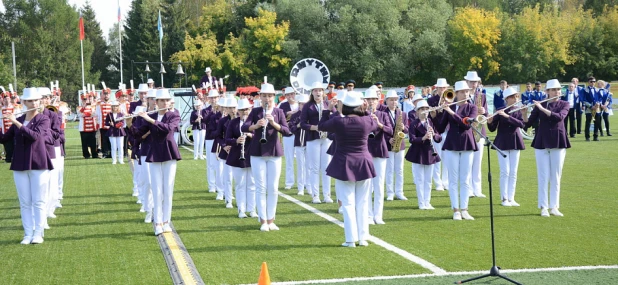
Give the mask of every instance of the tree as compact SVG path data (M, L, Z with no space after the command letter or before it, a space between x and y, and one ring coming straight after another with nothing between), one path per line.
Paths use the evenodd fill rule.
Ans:
M96 78L97 86L99 81L109 82L111 78L109 73L107 71L107 67L111 64L110 59L107 53L108 48L101 29L100 26L95 17L95 12L89 2L85 2L87 3L80 9L84 20L84 29L86 37L92 44L94 49L91 58L91 63L90 72L93 74L100 74L100 78Z
M591 9L595 15L600 16L602 15L606 8L606 6L609 8L613 8L614 6L618 4L618 0L586 0L583 6L584 9Z
M106 68L105 74L107 75L106 84L114 87L119 85L120 81L120 47L118 29L119 23L114 23L108 32L108 40L107 44L108 48L106 52L107 55L110 60L110 64ZM121 31L122 41L122 45L126 44L126 34L123 28ZM138 82L146 82L146 78L142 76ZM123 58L123 67L131 62L125 62Z

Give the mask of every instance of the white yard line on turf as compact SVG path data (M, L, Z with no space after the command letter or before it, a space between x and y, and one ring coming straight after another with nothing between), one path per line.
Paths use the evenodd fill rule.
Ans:
M387 242L372 235L368 240L380 246L401 256L406 259L419 265L429 270L434 274L443 274L447 272L445 270L433 264L426 260L414 255ZM343 228L343 223L337 219L295 198L281 192L278 192L280 196L298 205L323 218Z
M467 271L465 272L447 272L439 274L421 274L411 275L389 276L362 277L318 280L295 281L283 282L273 282L270 284L285 285L317 284L324 284L339 283L359 281L385 280L406 279L443 276L452 276L475 275L487 274L489 271ZM586 270L611 269L618 269L618 265L606 265L604 266L588 266L568 267L546 268L519 269L505 270L499 271L502 273L518 273L541 272L569 271Z

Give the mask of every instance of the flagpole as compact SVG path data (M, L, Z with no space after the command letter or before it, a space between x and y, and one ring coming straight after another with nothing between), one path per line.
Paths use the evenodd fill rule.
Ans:
M83 40L80 40L81 52L81 59L82 77L82 86L85 86L85 82L84 67L83 49Z
M118 1L118 28L119 44L120 64L120 83L124 82L123 81L123 72L122 53L122 46L121 27L121 23L120 18L121 20L120 7L119 0Z
M161 68L163 68L162 48L162 23L160 9L159 11L159 23L158 23L160 43L160 54ZM161 74L161 87L164 88L164 84L163 73L159 73Z

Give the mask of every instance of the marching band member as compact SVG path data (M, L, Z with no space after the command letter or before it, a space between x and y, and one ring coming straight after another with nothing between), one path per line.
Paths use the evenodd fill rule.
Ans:
M436 191L443 191L449 187L449 173L446 162L440 161L435 164L433 168L433 180ZM450 86L445 78L438 78L435 86L436 88L437 96L432 96L427 99L427 102L430 107L437 107L440 103L443 94ZM438 142L435 142L435 149L439 157L444 158L443 149L443 145L446 139L447 133L448 132L444 131L440 133L442 140ZM432 113L431 119L436 126L441 120L445 113ZM409 115L409 123L412 119ZM413 101L417 101L414 98Z
M603 120L608 137L613 135L610 132L609 124L609 120L608 116L610 115L612 102L612 95L609 91L609 84L602 80L597 81L597 89L598 87L601 100L600 107L601 117L599 120L599 127L600 135L603 136L603 128L601 124Z
M531 82L527 82L526 85L526 91L521 94L521 101L523 105L532 104L530 100L530 98L533 98L534 96L534 91Z
M242 128L242 132L254 132L258 138L251 140L249 151L251 158L252 172L254 177L256 188L256 200L258 213L261 225L260 231L279 230L274 221L276 214L278 195L278 186L281 170L281 157L283 153L278 134L287 135L289 132L284 112L280 109L274 107L274 102L275 90L272 84L263 83L260 92L262 107L253 108L247 118Z
M134 102L130 102L129 104L130 106L128 112L129 114L133 114L137 106L146 106L147 100L146 96L148 95L149 89L147 85L148 84L140 84L138 87L138 94L139 100Z
M345 82L340 82L336 85L336 89L339 90L344 90L345 88Z
M486 91L480 84L481 78L478 76L476 71L469 71L464 78L466 81L472 92L471 97L472 104L476 105L478 114L482 114L488 116L487 110ZM471 172L472 172L471 190L469 194L471 196L483 198L487 197L482 192L481 167L484 151L475 151L473 154L473 160ZM485 142L484 138L478 137L478 139L474 132L473 134L477 143L477 148L481 150ZM486 131L483 125L478 125L479 129L484 137L486 135Z
M54 105L58 111L58 116L60 120L60 157L57 157L57 164L53 166L57 168L58 174L58 201L55 207L60 209L62 206L59 200L63 200L64 177L64 173L65 157L66 156L65 149L65 141L66 143L65 133L67 116L71 113L71 111L66 102L61 101L61 97L62 93L57 81L53 84L52 93L52 102L55 102Z
M283 136L283 147L286 167L285 172L285 189L291 189L295 182L294 171L294 147L295 135L292 131L289 136ZM286 87L284 91L286 100L286 102L281 103L278 108L282 109L285 113L288 124L290 126L291 115L292 116L300 111L299 103L296 100L296 91L291 87Z
M169 111L172 99L168 89L157 89L156 101L158 112L149 115L145 112L138 113L146 122L139 130L142 135L150 132L149 137L152 137L152 145L150 150L147 154L146 161L151 163L150 168L150 174L152 191L154 203L154 209L155 235L172 231L170 224L172 208L173 193L177 162L181 158L177 145L174 141L173 132L179 123L180 118L176 113Z
M330 101L333 97L337 96L337 94L335 91L336 82L334 81L330 81L325 92L326 96L326 100Z
M599 91L595 86L596 80L594 77L589 77L588 82L588 86L583 91L583 103L585 107L586 111L585 130L584 128L586 141L590 141L590 126L592 121L594 121L594 127L593 140L598 142L598 132L600 128L601 122L600 109L601 99L601 95Z
M576 118L576 113L578 113L581 121L581 114L579 114L581 111L581 102L579 97L575 91L577 86L573 83L570 83L564 95L561 99L564 101L569 102L570 109L567 118L566 116L564 121L565 127L566 130L568 124L569 128L569 134L571 138L574 138L576 133L576 128L575 124Z
M102 99L97 105L96 113L97 115L97 122L101 122L101 126L99 129L100 142L102 154L102 158L111 158L111 147L110 142L107 136L109 127L105 125L105 119L110 112L111 114L111 104L110 97L111 89L107 88L103 88L102 93Z
M306 148L304 139L306 131L301 128L300 123L300 118L301 112L299 111L293 113L288 123L290 132L294 134L294 156L296 159L297 175L297 184L298 190L297 195L304 195L305 186L307 185L308 170L306 166ZM298 110L302 110L304 106L309 100L309 95L299 94L295 96L298 103ZM309 192L311 190L307 187ZM285 145L284 150L285 152Z
M415 109L414 109L417 104L421 101L427 101L419 94L415 95L414 96L411 100L413 108L413 109L408 112L407 115L407 122L410 123L416 119L417 119L417 114Z
M216 83L215 83L217 80L217 78L211 75L212 71L213 70L209 67L206 67L205 71L205 75L201 78L200 82L200 86L204 85L202 84L207 84L210 86L214 87Z
M405 93L404 98L402 101L402 106L401 110L405 113L403 114L409 114L409 112L415 109L415 107L412 101L414 100L412 100L415 96L415 86L413 85L409 85L406 89Z
M44 225L47 216L46 199L49 180L49 171L53 169L52 162L46 148L45 141L50 135L50 118L39 113L42 107L40 101L41 97L38 93L36 88L27 88L23 90L22 103L28 112L16 119L12 113L7 117L13 124L6 133L0 135L0 141L5 142L11 140L15 142L14 158L9 169L14 171L14 179L19 200L22 223L25 233L21 244L38 244L43 243Z
M96 143L96 133L98 124L96 119L95 108L92 104L93 98L85 92L81 95L82 103L78 113L79 119L79 127L82 149L82 154L85 159L95 158L99 158L98 155Z
M365 93L365 99L371 117L376 123L378 127L377 131L369 134L368 145L369 153L371 154L376 174L372 179L373 199L369 195L369 224L384 224L383 218L384 194L385 177L386 173L386 161L389 156L386 138L386 136L392 136L393 132L393 127L387 113L378 110L379 100L377 92L372 92L377 89L369 88Z
M180 144L180 124L174 131L174 141L178 144L176 145ZM170 104L171 104L170 111L174 112L175 113L180 117L180 114L179 110L174 107L175 106L175 102L172 100Z
M571 79L571 83L573 83L575 87L573 91L573 93L575 97L580 103L576 105L576 116L575 114L577 129L576 127L576 132L577 134L581 134L582 113L583 114L584 112L583 107L584 109L583 105L584 97L583 99L584 91L584 87L580 86L579 85L579 79L575 77Z
M6 134L13 123L8 118L10 114L16 113L15 106L12 102L11 98L12 96L11 92L5 90L0 85L2 93L1 93L3 104L2 103L1 113L3 118L2 121L2 132L0 133ZM3 143L6 156L4 161L8 163L12 162L14 143L12 140L10 140Z
M239 99L237 108L239 116L231 120L228 125L225 133L226 145L231 147L227 156L226 163L232 170L233 179L236 183L235 191L239 218L247 218L247 212L250 212L250 217L257 217L255 200L256 196L256 191L254 178L252 174L251 163L251 158L249 155L249 146L253 137L253 133L242 132L241 128L247 119L252 107L247 99Z
M131 129L134 139L134 143L136 155L139 159L138 168L139 177L138 182L139 196L138 203L141 202L142 206L139 212L147 212L144 221L146 223L151 223L153 219L153 211L154 205L153 194L151 184L151 174L150 167L151 163L147 161L148 154L151 152L152 144L152 137L150 131L144 134L140 133L140 128L150 125L140 116L134 118ZM138 114L145 111L153 111L157 109L156 102L156 89L149 89L143 102L146 103L146 106L136 106L134 112Z
M210 102L210 106L202 110L202 114L203 120L207 123L206 126L207 126L205 140L205 149L207 157L206 159L207 179L208 186L209 192L213 193L217 192L223 189L218 189L217 184L216 176L217 162L216 156L211 152L214 142L214 134L216 130L216 125L211 120L217 119L217 114L220 107L217 105L219 97L219 92L215 89L211 89L209 92L207 97Z
M378 124L373 116L367 116L363 106L363 101L360 92L350 91L342 99L341 116L330 117L331 107L330 102L324 110L318 126L320 130L335 133L336 151L326 171L328 175L334 178L336 190L342 203L344 222L345 241L341 246L348 247L355 247L358 240L360 246L368 246L367 240L369 236L368 209L371 184L371 179L376 176L371 155L368 151L367 138L371 132L379 132ZM377 104L377 98L371 101Z
M218 133L219 123L222 119L227 118L227 107L225 104L225 97L219 97L217 101L217 106L218 111L212 113L209 118L208 127L209 128L208 132L209 136L213 138L213 144L210 151L213 157L215 167L215 183L217 191L216 200L224 200L224 196L226 189L225 182L223 179L223 171L224 163L219 156L223 147L221 144L223 137L221 137L221 132Z
M448 189L451 202L451 207L454 211L453 220L459 220L464 219L475 220L468 212L469 193L472 193L471 186L471 171L473 160L473 153L479 150L470 125L464 122L463 118L476 118L477 114L477 106L464 101L443 109L443 115L440 122L436 126L438 132L442 133L448 128L447 134L442 148L443 159L449 174L449 184ZM453 102L469 99L470 88L466 81L458 81L455 85L455 89L456 97ZM444 105L448 102L443 102Z
M152 78L148 78L147 81L148 89L153 89L155 88L154 84L155 86L155 83L153 79Z
M204 139L206 132L206 123L203 119L202 114L202 102L199 100L195 100L194 105L194 110L190 116L190 121L192 125L192 130L194 141L194 160L204 159L204 153L203 155L204 147Z
M61 119L57 113L48 109L47 106L52 105L51 98L52 94L50 88L46 87L37 88L37 92L41 97L41 104L45 107L41 114L48 117L50 120L50 130L49 135L46 141L46 147L52 162L53 169L49 171L49 175L48 192L46 196L47 218L57 218L54 213L59 200L58 199L58 190L59 172L58 172L62 150L61 149ZM45 229L50 229L46 220L44 225Z
M391 90L387 92L385 99L388 108L386 112L393 126L393 136L388 135L384 136L387 142L388 156L386 163L386 186L387 200L392 201L395 197L400 200L408 200L405 196L403 191L404 177L403 173L405 144L403 139L400 140L400 146L394 146L395 138L399 134L395 131L399 128L404 134L408 134L408 127L407 116L400 110L398 101L399 97L395 90ZM398 121L401 125L399 126Z
M219 165L219 176L221 177L220 182L222 195L226 203L226 208L233 208L232 201L233 198L232 187L233 180L232 169L226 162L229 151L231 147L226 144L225 133L230 121L235 118L237 102L234 97L221 98L221 105L223 109L222 116L217 123L216 135L215 133L217 147L216 152Z
M498 131L494 141L495 146L502 150L507 157L498 154L498 159L500 167L500 189L502 206L520 206L514 199L515 194L520 151L525 149L523 139L520 130L524 125L521 112L517 111L510 113L509 111L515 109L512 107L518 100L518 92L511 87L505 89L503 95L506 102L504 106L497 110L493 117L487 119L487 127L491 132ZM505 109L506 106L512 106Z
M319 196L320 177L322 181L322 190L325 203L333 203L331 196L331 178L327 176L325 171L330 161L331 157L326 153L331 143L331 141L326 137L326 133L318 131L318 124L325 106L324 94L323 93L324 89L321 82L314 82L311 87L309 102L303 107L300 117L301 128L305 131L306 152L313 154L307 156L308 180L307 186L313 198L313 203L321 203Z
M112 111L105 117L105 125L109 127L108 131L106 135L110 139L111 149L112 164L116 164L118 161L120 164L124 164L123 142L126 134L124 129L125 127L124 117L120 110L118 101L111 102Z
M541 103L535 100L535 107L528 118L525 110L523 116L525 126L530 126L537 121L539 126L531 145L535 150L538 178L538 207L541 208L541 216L545 217L549 217L550 213L556 216L564 216L559 210L560 204L560 182L564 161L566 154L566 149L571 147L564 128L563 119L567 116L569 108L569 103L561 100L552 100L551 102ZM557 79L550 79L546 85L546 89L550 98L559 99L562 87ZM547 195L549 184L549 203Z
M494 110L497 110L505 106L505 102L504 91L508 88L508 84L506 80L501 80L500 83L500 89L494 93L493 100Z
M434 208L431 204L431 190L433 171L433 167L442 159L437 155L436 142L440 142L442 138L440 134L434 131L434 125L428 117L429 106L426 101L422 100L416 106L416 110L419 115L414 121L410 123L409 135L410 147L407 152L405 158L412 163L412 170L415 181L416 189L418 200L419 209L424 210L433 210Z
M134 182L133 196L138 197L138 201L142 202L141 199L143 197L140 185L143 176L148 174L142 174L142 167L140 164L140 149L141 138L134 133L135 128L131 128L132 124L142 118L136 117L131 119L131 121L125 121L126 129L127 139L131 146L130 165L133 165L133 184ZM148 85L144 83L138 85L137 93L138 93L139 100L134 102L130 102L125 115L133 114L138 106L142 109L147 109L148 105L147 99L146 97L148 93ZM140 211L145 212L143 202Z
M129 129L127 122L123 120L123 130L125 131L125 135L123 139L123 144L122 146L124 155L127 155L128 162L133 179L133 191L132 195L135 197L139 197L138 179L136 161L137 157L133 155L134 150L129 151L129 146L133 147L133 140L132 135ZM131 102L127 98L130 93L132 99L133 95L128 89L124 93L121 87L116 93L116 97L118 101L119 107L119 111L122 115L124 117L129 115L129 111L131 106ZM145 88L148 85L143 84Z
M356 82L354 82L356 81L351 79L347 81L346 82L346 88L348 92L351 91L353 91L355 87Z

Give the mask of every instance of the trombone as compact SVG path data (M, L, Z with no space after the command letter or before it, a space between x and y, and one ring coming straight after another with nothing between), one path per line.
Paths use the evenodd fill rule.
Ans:
M439 101L438 106L442 105L443 101L443 100L447 102L452 103L456 97L455 92L452 88L448 88L450 89L445 90L442 94Z
M489 119L497 115L498 115L498 111L497 111L491 115L487 116L487 117L481 114L476 117L476 121L481 124L486 124L488 120ZM521 100L517 100L516 102L507 106L503 109L500 110L505 110L511 107L520 103L521 103ZM509 111L509 114L513 112L514 111Z
M509 114L525 109L529 108L527 107L532 107L536 105L533 103L525 105L524 105L515 109L509 111ZM538 101L538 103L542 103L550 101L560 97L555 96L557 97L549 97L541 101Z

